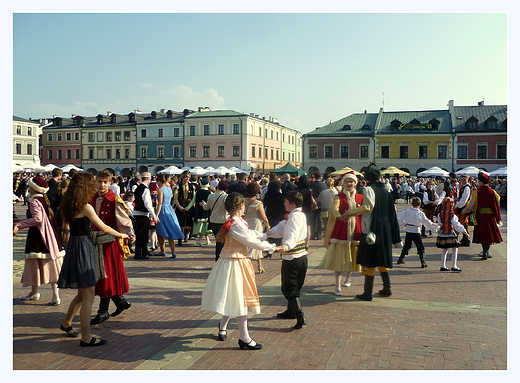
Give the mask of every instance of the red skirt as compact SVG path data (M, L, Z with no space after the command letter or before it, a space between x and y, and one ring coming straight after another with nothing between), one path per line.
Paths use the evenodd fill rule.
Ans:
M473 243L483 244L487 244L500 243L503 241L498 227L495 219L494 219L492 214L479 214L477 221L477 225L474 226L474 230Z
M128 279L124 266L121 249L116 240L103 245L103 258L106 276L108 277L98 280L95 289L95 293L104 299L116 295L125 295L130 289Z

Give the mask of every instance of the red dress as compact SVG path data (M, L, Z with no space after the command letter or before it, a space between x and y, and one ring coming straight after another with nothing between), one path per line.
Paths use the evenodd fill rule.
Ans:
M501 221L501 217L499 203L499 196L492 188L487 185L483 185L472 192L472 198L475 202L474 212L475 221L473 243L484 244L500 243L503 242L497 223Z
M124 295L130 290L128 278L123 263L123 250L119 244L119 240L115 240L95 246L102 247L103 257L103 262L106 278L103 278L98 281L95 288L95 293L102 298L108 298L117 295ZM107 225L116 230L122 231L118 224L118 220L116 214L116 204L125 204L122 200L116 196L111 189L104 196L99 211L95 208L98 195L94 196L90 203L93 206L101 220ZM99 231L99 229L92 223L92 231Z
M341 220L336 220L335 224L330 237L331 240L334 239L341 241L359 241L361 237L361 215L355 216L356 222L353 238L348 238L348 222ZM344 214L349 208L347 199L345 194L342 192L337 195L340 201L339 211L340 215ZM361 205L363 198L362 194L355 193L355 197L356 205L359 206Z

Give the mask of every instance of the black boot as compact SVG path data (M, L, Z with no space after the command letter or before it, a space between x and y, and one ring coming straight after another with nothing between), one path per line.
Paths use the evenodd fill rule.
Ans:
M178 239L177 246L183 246L183 244L182 239Z
M421 236L426 238L427 236L425 233L425 226L422 226L421 232Z
M99 324L108 319L109 319L108 309L110 301L110 298L100 298L100 302L98 312L97 314L90 322L91 325Z
M114 295L113 297L112 295L112 300L116 306L117 307L116 311L109 315L112 317L114 317L118 315L123 311L131 307L131 303L129 301L128 302L124 296Z
M298 298L293 298L288 301L288 304L291 309L291 311L295 313L295 315L297 322L294 327L296 329L300 329L306 324L306 320L303 312L301 306L300 298L296 297Z
M383 289L381 290L379 290L379 294L386 296L391 296L392 294L390 287L390 282L389 273L387 272L381 272L381 276L383 283Z
M148 259L147 255L146 254L147 252L146 247L144 248L140 246L136 246L134 257L134 259Z
M402 250L399 258L396 263L398 264L402 264L406 263L404 261L404 257L408 254L403 251L405 250Z
M284 319L296 319L296 317L292 310L289 306L289 304L288 303L287 309L283 312L277 314L277 317Z
M368 301L372 301L372 292L373 288L374 276L371 276L365 275L364 290L363 294L356 295L356 298Z
M425 262L424 258L424 254L419 254L420 261L421 263L421 267L423 268L428 267L426 263Z

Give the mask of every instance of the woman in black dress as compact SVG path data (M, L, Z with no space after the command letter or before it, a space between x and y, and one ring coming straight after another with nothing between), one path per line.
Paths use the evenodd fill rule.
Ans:
M115 237L128 238L126 234L120 233L104 224L96 214L95 210L89 203L95 192L95 186L94 177L89 173L76 173L72 179L68 188L62 199L60 207L61 217L63 221L63 231L70 231L70 236L66 245L66 253L58 282L58 288L78 288L77 296L71 302L64 320L60 325L60 329L70 337L77 337L78 335L71 326L75 314L80 312L81 334L81 347L105 345L106 340L93 337L90 331L90 319L92 306L95 294L95 285L104 273L100 269L104 262L97 256L90 232L92 222L105 233Z

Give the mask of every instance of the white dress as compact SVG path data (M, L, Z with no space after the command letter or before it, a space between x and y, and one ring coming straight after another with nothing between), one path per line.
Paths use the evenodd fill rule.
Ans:
M262 233L249 229L246 221L241 218L234 216L231 220L230 227L225 236L225 244L218 260L209 274L202 296L201 308L208 311L216 312L222 315L235 317L247 315L248 313L257 314L261 313L258 292L256 286L254 266L248 256L248 246L263 251L273 252L276 245L260 240Z

